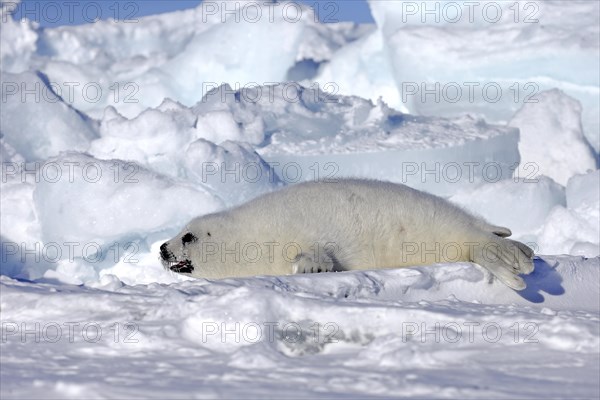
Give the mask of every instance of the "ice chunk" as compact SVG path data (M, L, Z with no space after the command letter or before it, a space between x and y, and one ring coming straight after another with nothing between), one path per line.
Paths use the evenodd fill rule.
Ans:
M34 184L22 182L13 179L11 183L0 183L0 254L1 260L0 274L5 275L24 278L41 275L49 266L46 262L33 254L41 239L41 229L33 201ZM3 178L5 177L3 170Z
M202 137L218 144L226 140L243 140L243 132L240 128L230 112L224 111L215 111L200 115L199 115L196 121L196 128L202 135Z
M572 177L569 180L566 187L567 203L568 207L574 209L581 207L598 205L600 202L600 170L594 170L596 171L591 171L586 174L579 174Z
M225 85L211 92L194 107L194 113L200 116L218 112L229 112L244 133L244 139L255 146L257 152L270 163L278 176L284 181L292 183L304 180L336 178L346 176L386 179L442 194L454 193L465 184L472 184L487 179L496 181L509 178L519 161L517 146L518 131L509 127L490 125L483 120L467 116L451 119L407 115L394 110L381 101L376 104L358 97L335 95L289 83L270 86L262 86L236 91Z
M0 1L0 19L2 22L2 35L0 35L0 65L3 72L19 73L28 70L31 58L37 49L36 43L38 39L38 23L27 20L16 22L11 16L16 10L20 1Z
M600 205L596 203L595 207L589 207L574 209L569 209L562 207L555 208L549 216L545 224L542 228L538 241L540 251L544 254L570 254L591 257L596 257L600 255L600 227L599 229L600 216L599 209Z
M109 20L78 26L65 26L39 31L38 50L32 55L32 62L61 87L67 82L78 83L69 102L92 117L101 118L104 107L111 105L128 118L134 117L148 107L157 107L166 96L190 106L202 98L210 88L229 82L232 87L284 81L289 72L300 60L314 60L317 64L328 60L336 50L366 33L370 29L349 24L319 24L311 8L301 3L266 3L245 0L232 3L204 3L194 9L138 18L135 24ZM85 85L91 85L100 92L97 100L89 101L83 89Z
M48 266L43 263L33 264L36 259L30 253L28 258L22 254L21 249L35 249L36 244L41 241L41 230L33 200L33 193L35 186L35 179L31 173L23 173L23 169L34 170L32 166L26 166L25 159L0 137L0 159L2 167L0 183L0 273L8 276L25 278L29 277L25 264L29 264L29 269L45 270Z
M583 173L596 168L595 154L582 132L580 103L560 90L556 89L542 92L537 95L537 102L524 104L512 119L508 125L519 128L521 135L519 146L522 162L517 173L519 177L533 178L541 174L552 178L562 185L566 185L569 178L573 175Z
M378 30L365 40L376 45L361 47L356 43L351 43L334 54L330 63L322 68L321 73L316 79L320 82L339 79L340 93L360 95L374 100L381 95L393 107L401 110L403 104L408 112L421 115L454 116L466 113L479 113L492 123L506 122L525 100L533 97L542 90L558 88L582 102L584 134L598 152L600 126L596 110L600 107L600 94L598 72L600 65L598 3L589 1L517 3L487 1L478 3L443 1L433 3L404 1L374 1L369 2ZM352 74L357 77L355 82L350 79Z
M264 17L253 23L244 18L228 18L228 22L216 25L206 32L200 32L192 38L183 51L171 59L161 67L163 71L170 73L183 102L190 105L199 100L198 96L205 92L206 83L220 84L226 82L243 85L253 82L264 83L284 80L288 70L295 62L305 22L291 23L285 22L279 13L272 22ZM271 29L277 29L278 34L274 35ZM266 47L270 51L263 51Z
M100 123L100 138L92 142L89 152L97 158L106 159L118 158L122 160L133 161L147 167L175 177L178 175L178 163L187 145L201 136L194 130L195 115L187 108L167 98L157 109L148 109L135 118L129 119L121 115L112 107L106 109L104 116Z
M25 160L11 145L6 142L3 138L4 137L2 133L0 133L0 160L4 166L6 162L14 165L16 163L17 165L22 164ZM3 178L5 177L5 172L3 169ZM3 179L2 182L3 183L6 181Z
M273 170L254 150L251 145L226 141L219 146L203 139L199 139L189 145L185 153L184 164L188 180L210 187L228 205L237 205L253 198L260 194L271 191L283 184Z
M103 248L119 241L151 237L153 233L168 232L173 233L195 216L215 211L223 205L217 198L201 188L179 183L134 164L118 160L100 160L80 153L67 153L55 158L51 158L40 167L41 181L36 185L34 195L35 204L42 230L43 243L55 243L60 247L65 259L68 254L67 242L73 242L82 247L86 245Z
M2 107L0 107L0 129L3 135L3 139L28 161L40 160L56 155L62 151L70 150L83 151L87 150L91 140L97 137L94 122L67 104L56 94L44 75L39 73L26 72L19 74L1 73L2 89Z
M331 91L341 95L353 95L376 101L380 98L389 105L404 112L408 112L408 108L402 103L400 93L397 88L391 64L389 60L388 50L380 33L376 31L367 34L337 51L329 62L322 65L315 80L323 89ZM303 82L309 85L313 82Z
M546 176L541 176L537 178L529 180L522 179L518 180L510 179L495 183L485 184L477 188L467 191L462 191L449 199L462 206L469 211L484 217L493 224L508 227L517 236L534 233L541 227L552 210L557 206L566 206L565 193L564 188Z
M90 153L101 159L117 158L122 160L133 161L145 167L177 179L186 180L204 188L209 188L229 205L234 205L271 190L280 184L280 180L253 148L244 142L261 143L264 139L264 124L260 113L246 110L231 110L220 103L208 109L197 108L193 110L169 99L165 100L157 109L148 109L133 119L128 119L120 114L112 107L107 108L100 124L101 138L94 141L90 147ZM229 139L235 139L240 142L233 142Z
M566 190L566 197L567 207L556 207L547 219L541 230L539 237L540 247L545 253L583 255L581 256L594 257L600 255L600 170L594 170L587 173L573 176L568 182Z
M583 175L577 175L570 179L566 190L547 176L542 176L532 179L512 179L492 184L488 183L467 191L462 191L451 197L451 201L497 225L505 226L512 230L514 238L528 243L539 254L575 254L590 257L598 256L600 252L600 179L599 170Z
M303 33L303 37L298 49L297 60L311 60L317 63L328 62L336 52L344 48L348 45L368 35L377 29L373 24L358 24L349 22L329 23L315 23L314 6L313 5L312 9L303 8L303 14L307 15L306 25Z

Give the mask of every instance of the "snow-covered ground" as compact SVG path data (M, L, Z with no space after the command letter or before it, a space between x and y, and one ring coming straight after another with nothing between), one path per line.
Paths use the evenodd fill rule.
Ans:
M291 2L257 8L255 1L239 1L239 12L222 15L221 2L206 2L195 9L141 18L137 22L109 21L47 29L9 17L17 2L2 2L0 144L2 168L0 215L1 398L357 398L372 397L471 398L598 398L600 394L600 259L599 80L599 3L590 1L496 2L439 2L439 23L421 7L424 2L370 1L376 25L318 24L310 8ZM163 270L157 248L193 217L236 205L265 193L303 180L356 176L394 181L440 195L496 224L506 226L536 251L535 272L525 278L528 288L518 293L489 278L478 265L463 263L389 270L209 281L191 279ZM497 102L478 90L484 86L504 90ZM470 85L479 91L455 101L451 89L462 88L465 96ZM439 101L418 92L440 84Z
M427 398L593 398L598 396L598 281L599 261L572 257L544 257L536 260L536 271L526 279L530 287L520 295L499 283L487 284L481 270L473 265L461 264L383 271L333 274L324 278L320 275L254 278L125 286L117 279L107 277L94 286L69 286L1 278L4 329L2 398L320 398L408 397Z

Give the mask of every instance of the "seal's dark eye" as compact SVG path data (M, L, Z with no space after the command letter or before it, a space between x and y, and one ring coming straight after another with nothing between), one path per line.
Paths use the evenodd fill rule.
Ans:
M194 234L187 232L182 238L182 243L185 244L192 242L197 240L197 237L193 235Z

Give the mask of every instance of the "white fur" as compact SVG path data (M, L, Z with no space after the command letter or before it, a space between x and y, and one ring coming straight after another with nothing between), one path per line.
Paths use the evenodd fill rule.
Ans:
M236 208L194 219L176 236L165 244L170 256L163 256L165 267L171 267L183 260L190 260L193 271L187 275L205 278L241 277L259 275L283 275L296 273L389 268L446 262L467 261L477 262L513 289L523 289L525 284L518 274L533 271L532 252L526 245L503 238L511 234L508 229L491 225L438 197L397 184L386 182L342 178L335 183L311 182L289 186L279 191L264 195ZM192 233L197 239L184 245L181 240L186 233Z

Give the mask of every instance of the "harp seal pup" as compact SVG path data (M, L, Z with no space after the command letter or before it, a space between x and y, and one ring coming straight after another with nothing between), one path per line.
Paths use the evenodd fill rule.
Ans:
M505 238L511 235L510 229L492 225L439 197L398 184L383 181L354 179L340 179L334 182L307 182L289 186L277 191L262 195L240 206L216 213L198 217L189 222L177 236L164 243L160 248L160 258L164 267L172 271L193 277L214 279L263 275L284 275L304 273L378 269L421 265L434 263L467 261L477 263L512 289L521 290L527 286L519 275L533 272L533 251L524 244Z

